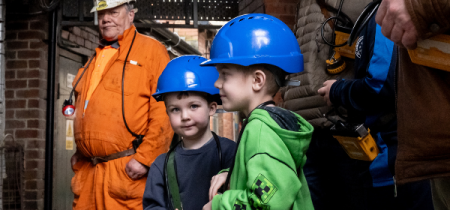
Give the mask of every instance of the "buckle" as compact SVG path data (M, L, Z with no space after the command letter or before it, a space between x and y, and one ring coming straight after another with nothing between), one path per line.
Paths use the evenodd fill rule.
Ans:
M135 152L136 152L137 148L139 147L143 140L144 135L143 137L143 135L139 135L136 139L132 141L132 145Z

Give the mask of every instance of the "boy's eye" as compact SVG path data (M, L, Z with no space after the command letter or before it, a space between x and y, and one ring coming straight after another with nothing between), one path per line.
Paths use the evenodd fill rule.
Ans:
M196 109L200 106L197 105L191 105L191 109Z
M177 108L172 108L171 111L172 113L177 112L180 110Z

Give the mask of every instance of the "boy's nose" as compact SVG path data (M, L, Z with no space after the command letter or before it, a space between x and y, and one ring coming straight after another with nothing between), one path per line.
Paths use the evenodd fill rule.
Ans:
M221 83L222 85L221 78L220 77L215 81L214 86L215 87L219 89L221 88Z
M181 120L184 121L185 121L190 119L189 113L186 111L182 111L181 114Z

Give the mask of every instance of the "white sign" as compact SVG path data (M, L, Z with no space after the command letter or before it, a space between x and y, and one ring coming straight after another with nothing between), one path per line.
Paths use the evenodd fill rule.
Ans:
M67 87L69 88L73 88L72 84L76 76L77 75L75 75L68 73L67 76Z
M66 150L73 150L74 146L74 135L73 124L73 120L66 120Z

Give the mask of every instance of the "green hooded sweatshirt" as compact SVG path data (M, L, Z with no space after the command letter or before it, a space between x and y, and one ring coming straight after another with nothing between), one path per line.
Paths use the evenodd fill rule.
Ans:
M292 112L276 107L265 107L253 111L248 119L248 123L243 132L236 155L234 169L232 172L230 180L230 189L221 194L214 197L212 204L212 209L217 210L271 209L274 210L286 210L291 209L314 210L309 190L302 168L306 161L306 152L309 146L311 139L313 128L308 122L298 115ZM287 128L296 123L297 123L295 131L284 129L279 125L288 125ZM286 120L289 116L291 120Z

